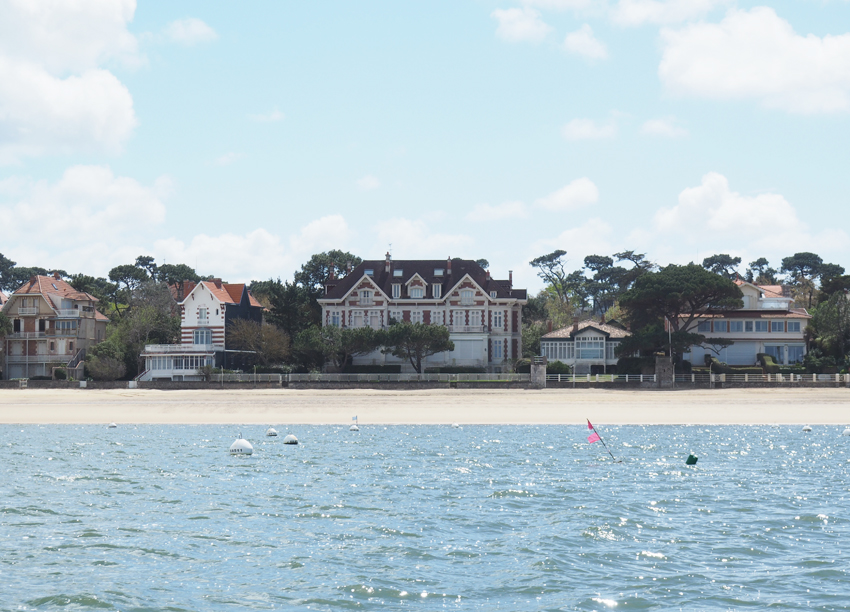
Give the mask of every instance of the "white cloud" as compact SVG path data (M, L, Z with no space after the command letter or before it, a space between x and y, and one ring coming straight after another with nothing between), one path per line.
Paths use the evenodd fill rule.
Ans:
M369 191L374 190L380 187L381 183L375 176L371 175L366 175L356 181L356 185L360 190L365 191Z
M527 208L523 202L519 201L510 201L495 205L491 205L484 203L477 204L470 213L466 214L466 219L470 221L491 221L512 218L524 218L528 216Z
M641 132L646 135L673 138L685 137L689 134L688 130L678 125L675 118L663 118L647 120L641 127Z
M131 0L95 0L83 3L39 3L17 0L0 3L0 164L14 163L22 157L46 154L97 151L117 153L137 125L132 98L126 87L110 72L100 66L106 62L117 61L133 67L145 61L138 54L136 38L126 29L132 18L136 3Z
M590 179L583 177L572 181L562 188L546 196L535 201L537 207L546 209L552 211L572 211L596 203L599 197L599 192L597 187Z
M578 10L588 8L595 4L599 4L599 0L522 0L523 5L537 7L546 10L555 10L559 11L570 10Z
M299 233L290 239L291 249L297 254L308 257L314 253L334 249L344 249L354 235L343 216L338 214L326 216L311 222L302 228Z
M757 99L765 106L800 113L845 111L850 109L850 34L820 37L813 35L803 36L796 34L790 24L776 15L772 8L756 7L749 11L732 9L719 24L701 23L690 25L678 30L662 29L663 55L658 71L660 79L669 90L675 93L717 99Z
M236 161L245 157L244 153L234 152L229 152L213 160L214 164L220 166L224 166L229 165Z
M187 46L192 46L199 43L210 42L216 40L218 36L214 29L201 20L196 18L187 18L170 22L164 29L165 35L172 41Z
M566 260L571 263L566 269L580 269L584 256L592 254L606 254L616 252L618 247L614 245L612 227L606 222L599 218L590 218L580 225L563 230L556 238L543 238L534 243L529 252L529 260L543 253L547 253L557 249L567 250Z
M606 46L594 36L593 31L590 25L585 23L579 30L567 34L564 43L564 48L568 51L582 56L587 59L594 60L607 58L608 54Z
M276 122L280 121L284 119L285 115L276 108L274 110L268 113L262 114L252 114L248 115L249 119L259 122Z
M472 257L475 252L475 241L471 236L460 234L432 233L426 222L420 219L416 220L404 218L392 218L376 224L377 238L374 242L383 245L393 244L394 257L398 259L415 259L419 258L436 259L441 258L441 254L454 257Z
M812 251L825 256L836 255L840 258L846 257L850 240L846 232L841 228L812 231L804 220L800 218L795 207L780 194L772 193L745 195L731 190L727 178L720 174L712 172L705 175L699 186L685 189L679 194L677 206L657 210L650 227L634 232L629 238L629 243L643 248L652 247L670 260L695 261L706 254L728 252L753 257L764 256L777 260L791 252Z
M637 26L649 23L658 25L679 23L693 20L703 17L716 8L731 4L732 0L621 0L609 10L612 21L619 25L628 26Z
M166 211L163 200L172 190L171 180L164 176L150 186L145 186L131 178L116 176L106 166L72 166L66 170L61 179L54 184L22 177L4 182L0 190L0 216L4 221L4 249L20 254L18 261L30 261L32 265L52 266L72 270L96 270L104 274L103 263L117 257L134 258L145 235L164 224Z
M611 138L615 136L617 131L617 126L614 118L603 124L597 124L594 120L585 118L579 118L572 120L563 126L562 130L562 134L565 139L572 141L590 139L598 139Z
M511 42L519 42L523 41L538 42L543 40L553 29L541 19L539 11L528 7L521 8L499 9L493 11L491 16L499 22L496 33L502 39Z

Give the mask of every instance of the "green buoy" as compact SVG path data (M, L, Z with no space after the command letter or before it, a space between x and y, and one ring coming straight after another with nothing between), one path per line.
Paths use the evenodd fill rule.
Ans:
M686 465L694 465L697 463L698 459L695 455L691 454L690 453L686 461Z

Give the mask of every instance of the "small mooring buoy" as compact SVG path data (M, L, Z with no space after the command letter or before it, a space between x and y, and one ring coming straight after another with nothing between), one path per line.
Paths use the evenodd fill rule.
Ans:
M804 425L802 429L803 432L810 432L812 431L812 427L808 425Z
M299 444L297 437L291 434L289 434L284 438L283 443L286 444L296 445Z
M686 461L686 465L696 465L698 460L698 457L690 453Z
M253 452L253 448L251 444L241 436L240 432L239 438L234 441L229 450L230 454L251 455Z
M349 431L356 432L360 431L359 430L359 428L356 424L352 424L349 429Z
M458 428L460 427L458 423L453 423L452 426L452 428Z
M277 437L278 433L274 428L270 427L266 430L266 436L269 437Z
M845 428L845 429L842 433L843 436L850 436L850 428Z
M108 425L108 428L117 428L117 424L113 422Z

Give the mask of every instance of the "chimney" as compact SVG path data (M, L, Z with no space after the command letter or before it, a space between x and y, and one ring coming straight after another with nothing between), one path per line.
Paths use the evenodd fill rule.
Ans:
M212 281L218 289L222 289L222 282L221 278L213 278Z
M572 332L577 334L579 327L578 325L579 321L578 317L573 317L573 325Z
M60 280L61 278L60 274L58 272L54 272L53 275L54 279L56 280Z
M452 264L451 257L449 256L446 263L447 273L446 271L447 276L451 275L452 269Z
M388 250L386 254L385 265L385 273L389 274L391 270L391 255L389 251Z
M509 270L509 286L512 290L512 271Z
M601 324L605 324L605 317L604 312L601 316L600 321Z
M30 285L34 285L37 281L37 277L35 276L31 276L30 279Z
M351 273L352 269L352 265L350 261L346 262L346 273L347 275Z
M331 261L330 264L328 280L332 281L335 280L335 265L333 261Z
M548 320L547 323L548 334L549 332L550 334L553 330L553 324L552 320Z

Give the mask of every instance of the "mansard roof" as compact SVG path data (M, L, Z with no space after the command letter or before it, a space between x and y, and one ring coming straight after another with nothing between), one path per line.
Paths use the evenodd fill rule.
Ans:
M466 274L489 294L495 291L497 299L527 299L527 291L523 289L513 289L509 280L495 280L473 260L453 259L450 264L448 260L402 260L390 261L390 268L387 272L385 260L372 260L364 261L343 278L330 282L328 292L320 301L342 300L363 277L368 269L374 272L368 277L387 295L392 295L392 284L406 284L417 274L429 285L440 284L444 297ZM394 270L402 270L401 276L394 276ZM442 270L442 276L434 273L438 270ZM412 298L399 298L405 300Z

